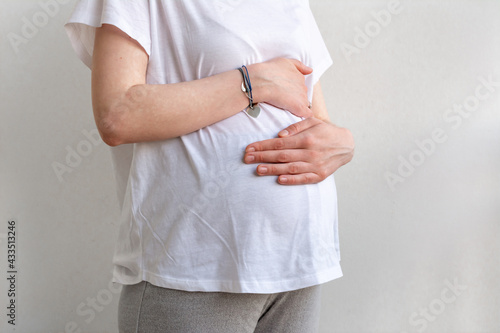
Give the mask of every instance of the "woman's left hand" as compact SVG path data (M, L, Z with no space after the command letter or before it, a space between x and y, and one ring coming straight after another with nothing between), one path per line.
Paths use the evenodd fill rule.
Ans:
M312 117L291 125L279 133L277 138L256 142L248 145L245 151L244 160L246 164L261 163L257 168L257 174L261 176L278 175L278 183L285 185L311 184L320 182L332 174L343 165L351 161L354 153L354 142L351 132L347 129L338 127L328 122Z

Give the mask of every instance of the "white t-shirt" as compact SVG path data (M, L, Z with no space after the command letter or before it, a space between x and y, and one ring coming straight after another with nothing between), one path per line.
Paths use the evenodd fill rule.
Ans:
M276 137L278 132L301 119L286 111L261 102L261 115L255 119L243 112L189 134L163 141L131 144L111 148L117 179L118 194L122 205L122 216L114 259L114 281L124 284L134 284L144 280L158 286L191 291L214 291L260 293L274 293L302 288L322 283L342 276L338 244L336 191L333 175L319 184L292 186L279 185L274 176L256 176L255 165L247 165L242 161L245 147L250 143ZM80 0L65 28L76 52L83 62L90 67L95 29L105 23L114 25L139 42L148 54L147 84L165 84L198 79L247 65L279 57L297 58L315 70L306 79L310 101L314 84L331 64L331 60L312 15L307 0L242 0L238 1L160 0Z

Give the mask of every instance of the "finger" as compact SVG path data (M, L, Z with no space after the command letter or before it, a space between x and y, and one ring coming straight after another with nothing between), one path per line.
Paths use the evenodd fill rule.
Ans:
M291 137L289 138L278 138L268 139L261 141L255 142L247 146L244 153L249 153L256 152L274 150L295 149L299 148L298 145L299 138Z
M309 106L310 104L307 95L307 89L304 85L302 93L294 94L293 98L287 100L287 104L283 104L283 108L298 117L308 118L314 116L313 110Z
M304 131L321 123L321 120L317 119L318 118L311 117L291 125L286 128L278 133L278 137L282 138L289 136L292 136Z
M313 117L314 114L310 108L306 105L301 105L297 107L298 111L295 111L295 109L291 109L290 112L299 117L306 118L306 119L309 118Z
M294 185L315 184L321 182L322 180L320 176L314 173L304 173L306 174L292 175L282 175L278 177L278 183L284 185Z
M244 162L248 164L259 163L279 163L304 162L310 162L320 160L319 153L315 151L302 149L292 149L290 150L272 150L257 152L246 153L244 157Z
M299 174L304 173L308 173L312 172L312 167L310 163L302 162L291 162L293 163L270 164L262 164L257 167L257 174L261 176L278 175Z
M288 137L280 138L267 139L262 141L255 142L247 146L245 153L261 152L266 151L292 150L297 149L304 149L309 147L310 141L315 140L308 133L304 133L304 135L297 135Z
M311 74L313 71L313 69L312 68L307 66L300 61L295 59L289 59L302 74L305 75Z

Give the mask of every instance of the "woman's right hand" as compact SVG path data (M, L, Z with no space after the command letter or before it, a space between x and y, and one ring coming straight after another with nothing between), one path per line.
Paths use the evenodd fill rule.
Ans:
M255 103L264 102L288 111L297 116L307 118L314 115L309 107L309 101L307 95L307 88L305 84L305 75L311 74L313 70L298 60L283 58L276 58L265 62L247 66L252 84L252 91Z

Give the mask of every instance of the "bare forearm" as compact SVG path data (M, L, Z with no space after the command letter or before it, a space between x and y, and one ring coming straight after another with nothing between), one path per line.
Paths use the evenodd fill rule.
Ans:
M108 133L113 133L109 143L114 145L137 142L162 140L184 135L229 117L242 110L248 103L248 99L240 89L242 78L240 72L235 70L198 80L173 84L164 84L158 85L142 84L134 85L120 96L110 97L109 101L104 100L101 106L94 104L94 108L105 108L106 103L108 111L101 113L107 115L103 120L102 127L108 129Z
M321 85L319 81L314 85L312 105L312 110L315 118L316 118L328 123L331 123L329 115L327 109Z
M241 90L242 77L238 70L232 70L198 80L172 84L146 85L146 72L149 60L146 52L138 43L118 28L106 24L96 30L92 66L92 96L94 115L98 129L104 141L113 146L121 144L168 139L189 133L234 115L248 105L248 99ZM298 116L312 116L311 110L307 108L307 89L304 83L304 75L310 74L313 70L296 60L279 58L247 66L252 83L254 103L265 102L289 111Z

